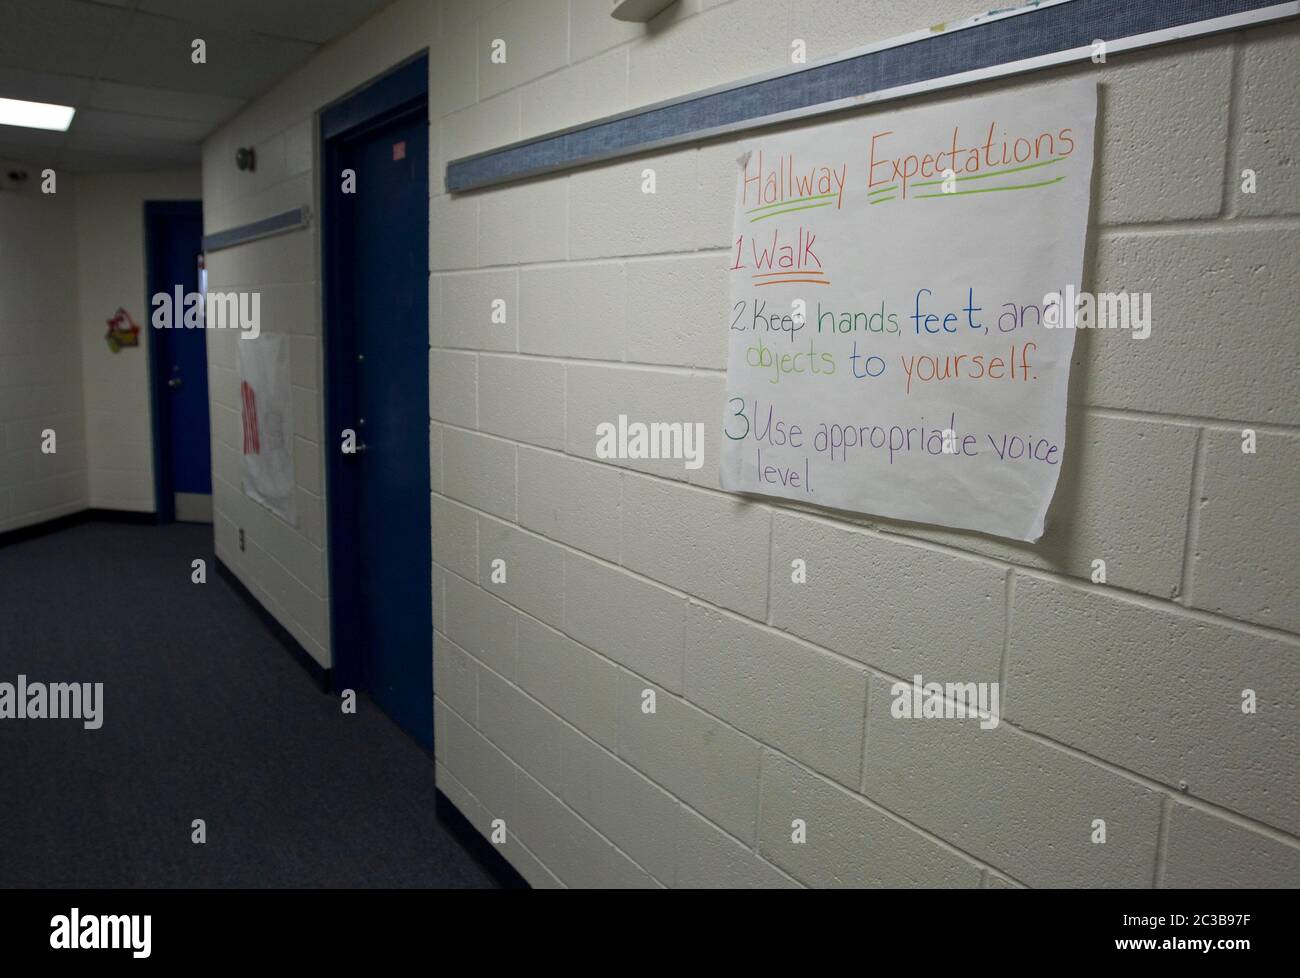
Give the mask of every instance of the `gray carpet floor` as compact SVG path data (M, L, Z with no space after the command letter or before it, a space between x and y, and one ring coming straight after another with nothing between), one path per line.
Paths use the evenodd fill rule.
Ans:
M323 692L215 570L210 526L88 523L0 548L0 682L15 683L20 672L35 682L104 682L103 727L88 731L76 720L0 719L0 886L484 887L495 879L436 817L433 761L364 696L355 715L342 715L337 696ZM208 560L208 583L191 584L191 561ZM206 821L207 843L191 843L192 820Z

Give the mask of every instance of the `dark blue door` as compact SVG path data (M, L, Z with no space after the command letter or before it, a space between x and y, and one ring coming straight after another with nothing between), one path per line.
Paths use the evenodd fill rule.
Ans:
M184 328L183 309L173 309L173 329L150 329L157 389L158 433L160 446L156 463L162 468L156 483L166 499L158 500L161 512L183 518L210 519L211 469L206 338L202 328ZM200 202L160 202L146 204L151 297L162 293L174 298L178 286L186 296L199 292L199 260L202 247L202 215Z
M357 453L346 460L353 472L358 596L356 611L366 689L387 713L421 744L431 748L433 739L428 372L428 128L424 108L345 142L339 154L343 167L355 170L356 192L342 196L343 274L350 278L351 307L342 324L350 322Z

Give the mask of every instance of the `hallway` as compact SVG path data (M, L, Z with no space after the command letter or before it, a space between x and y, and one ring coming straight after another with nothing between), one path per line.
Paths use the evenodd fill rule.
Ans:
M215 569L210 526L90 523L0 548L0 682L103 682L102 728L88 731L78 719L26 719L0 723L0 839L0 886L490 887L498 884L435 815L434 767L431 759L364 696L355 715L343 715L337 697L323 693ZM208 562L207 584L191 584L191 562L200 556ZM191 843L191 822L206 820L207 844Z
M1016 0L314 0L0 0L0 887L60 888L13 903L51 913L0 927L44 945L70 908L158 912L160 959L184 916L219 933L260 914L239 887L295 887L295 913L321 920L303 887L326 888L331 923L352 897L375 919L400 902L375 888L1163 890L1061 910L1053 899L972 899L973 914L888 899L893 913L973 944L1068 919L1069 947L1149 934L1111 932L1122 916L1255 913L1243 891L1300 888L1300 106L1300 0ZM1169 895L1191 888L1234 890L1224 907ZM426 944L428 927L376 926ZM185 965L216 942L195 930Z

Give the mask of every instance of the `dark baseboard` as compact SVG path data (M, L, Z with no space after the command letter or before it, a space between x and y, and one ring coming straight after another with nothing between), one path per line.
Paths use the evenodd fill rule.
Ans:
M90 522L108 522L152 525L157 522L157 514L150 512L144 512L104 509L86 509L38 523L0 533L0 548L57 532Z
M531 889L529 885L519 872L509 863L497 848L478 831L441 790L436 789L436 818L460 844L493 878L500 887L506 889Z
M158 521L157 513L93 508L83 511L84 520L88 522L109 522L139 525L156 525Z
M244 601L295 660L311 677L314 683L327 693L332 691L331 670L320 665L298 641L263 605L220 558L215 558L216 569L223 579L240 598Z

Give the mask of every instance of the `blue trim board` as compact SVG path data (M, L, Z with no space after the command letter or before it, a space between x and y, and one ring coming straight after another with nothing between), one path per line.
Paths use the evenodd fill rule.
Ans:
M202 240L202 246L205 253L211 252L268 236L298 229L307 226L309 215L307 207L301 207L253 222L207 235Z
M813 114L850 106L850 100L972 72L989 71L1029 59L1048 58L1091 46L1096 38L1111 41L1172 30L1171 41L1201 22L1277 8L1276 17L1295 16L1295 5L1272 0L1160 0L1154 3L1131 0L1060 0L1018 11L996 11L974 22L846 56L665 102L448 162L445 179L448 192L463 192L603 160L627 156L716 134L761 126L789 114Z
M320 113L320 140L326 141L345 132L370 125L394 108L427 96L428 84L428 50L418 53L380 77L369 82L322 109Z

